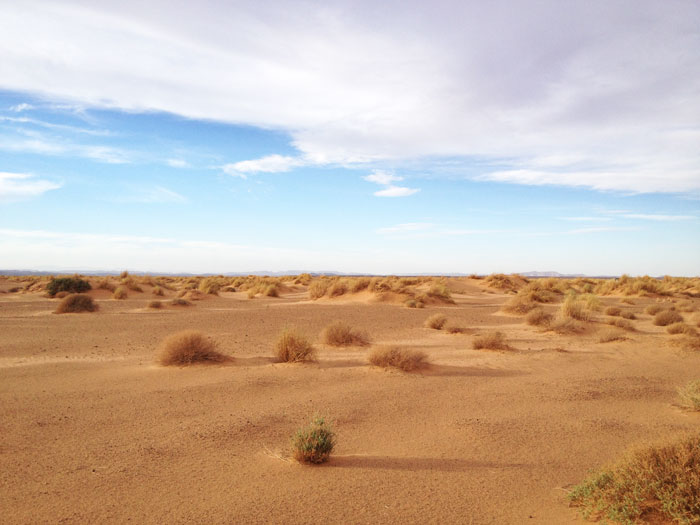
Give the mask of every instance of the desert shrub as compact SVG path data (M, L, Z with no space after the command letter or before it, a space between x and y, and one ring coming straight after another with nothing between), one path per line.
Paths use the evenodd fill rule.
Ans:
M7 290L8 293L16 293L20 291L22 289L19 287L13 287Z
M419 351L396 346L381 346L373 349L368 356L369 363L373 365L386 368L391 367L399 369L407 372L422 368L428 365L427 356L424 352Z
M532 299L525 295L518 294L507 301L502 308L503 311L515 314L525 314L538 307L538 303L532 300Z
M70 294L63 298L54 312L59 314L66 313L94 312L94 311L98 310L98 306L91 297L85 294Z
M697 332L692 326L688 325L683 322L678 322L671 324L666 327L666 331L670 334L674 335L679 334L695 335Z
M350 291L353 293L357 293L361 291L365 290L369 287L371 279L363 276L362 278L358 278L353 281L350 287Z
M308 340L308 339L295 330L287 327L279 337L275 346L277 358L283 362L300 362L312 360L315 354L315 349Z
M429 297L434 298L447 303L454 304L454 300L453 300L449 291L444 284L437 283L437 284L432 285L427 294Z
M225 362L231 358L219 353L216 349L216 344L201 333L193 330L185 330L172 335L166 338L158 348L156 357L158 362L162 365L166 366L173 365L187 365L197 363L204 363L208 362L215 363Z
M129 290L137 292L143 292L143 290L139 284L131 277L130 276L125 278L121 279L121 285L124 286Z
M114 290L113 295L113 299L122 300L127 298L128 294L127 289L123 286L119 286Z
M218 292L222 286L222 285L219 279L215 277L206 277L200 281L198 286L198 290L205 294L218 295Z
M254 299L256 296L258 292L257 288L251 288L247 291L247 295L248 299Z
M599 335L598 342L603 343L615 341L621 341L627 339L624 333L618 330L613 329L609 329L604 331Z
M532 310L527 314L525 319L527 324L535 326L546 326L552 321L553 317L552 315L546 312L541 308L537 308Z
M424 308L425 304L421 301L413 298L408 298L404 303L405 306L409 308Z
M590 314L585 307L585 303L573 296L569 296L562 305L561 313L565 317L581 321L590 321Z
M119 279L124 279L128 277L129 277L129 275L128 271L125 270L121 272L119 276L121 278Z
M70 295L69 292L63 291L59 292L53 297L57 298L62 299Z
M336 443L336 436L330 424L326 423L325 418L319 416L315 416L309 425L298 430L292 437L292 449L294 457L297 461L318 464L327 461Z
M622 312L621 308L617 307L611 307L613 306L606 308L605 312L603 312L607 315L612 316L620 316L621 312Z
M153 295L158 296L163 296L164 294L163 289L159 286L157 285L153 288L152 293Z
M369 336L364 332L353 330L351 326L341 321L335 321L326 327L322 334L322 339L324 343L333 346L348 346L350 345L365 346L369 344Z
M657 326L667 326L674 323L683 322L683 318L680 313L674 310L666 310L657 313L654 318L653 324Z
M158 300L153 300L155 301L150 301L148 304L148 308L157 309L159 309L163 307L163 306L162 302Z
M700 379L695 381L692 381L685 386L677 389L683 407L696 411L700 411Z
M594 474L573 489L568 496L573 505L581 507L584 517L588 519L607 519L620 523L638 523L649 518L656 522L675 522L691 524L700 522L700 434L684 437L676 441L644 448L629 453L620 461L610 467Z
M101 289L106 290L110 292L114 291L116 287L108 278L103 278L98 281L96 287L97 289Z
M331 284L328 280L322 279L318 279L311 282L308 288L309 295L311 299L317 299L323 297L326 293Z
M444 326L447 320L445 316L441 314L437 313L427 318L425 322L425 326L432 329L441 330Z
M192 306L193 303L185 299L181 298L176 298L172 299L171 304L174 306Z
M474 338L472 345L473 349L509 350L510 348L506 341L504 334L499 331L490 331Z
M655 315L665 309L663 307L657 304L653 304L655 305L650 305L646 307L645 312L650 315Z
M68 277L64 278L54 278L47 284L46 289L48 294L53 297L58 293L63 291L68 293L79 294L90 290L91 286L88 281L75 277Z
M635 301L627 297L620 299L620 302L625 304L634 305L635 303Z
M603 308L599 298L595 294L589 293L585 293L581 298L585 305L585 308L590 311L599 311ZM586 286L590 286L587 282Z
M338 297L343 295L348 292L348 287L345 281L337 280L328 288L327 293L329 297Z
M446 326L445 330L447 333L454 334L465 334L470 332L471 331L467 328L460 326L451 324Z
M637 319L635 313L631 311L627 310L620 313L620 317L630 320L635 320Z
M635 327L629 320L621 318L611 318L606 320L607 324L630 331L635 331Z
M550 323L548 329L557 333L564 335L568 335L581 334L586 330L586 326L582 323L571 318L565 317L558 317Z
M265 288L264 295L268 297L279 297L278 285L274 284L270 284Z

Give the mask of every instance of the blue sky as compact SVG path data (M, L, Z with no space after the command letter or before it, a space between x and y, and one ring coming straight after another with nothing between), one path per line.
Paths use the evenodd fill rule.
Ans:
M269 4L213 2L158 11L156 3L29 2L0 7L0 254L0 268L108 270L203 273L300 270L381 273L480 273L540 270L593 274L699 275L700 254L700 33L693 23L700 11L694 2L637 2L634 16L621 5L572 3L565 11L557 1L520 12L504 3L442 3L428 12L421 3L374 5L369 3Z

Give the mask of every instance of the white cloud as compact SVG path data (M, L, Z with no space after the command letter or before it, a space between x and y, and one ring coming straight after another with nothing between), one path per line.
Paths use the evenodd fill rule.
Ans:
M39 196L48 191L60 188L62 184L43 179L36 179L32 174L18 173L0 172L0 201L9 201L20 200Z
M373 193L374 196L383 197L403 197L412 195L421 190L418 189L388 185L385 189L377 191Z
M285 172L295 167L301 166L306 164L305 160L295 157L285 156L274 154L262 158L231 163L222 166L222 170L229 175L246 178L248 174L262 173L272 173Z
M570 221L583 222L606 222L612 219L609 217L582 216L580 217L563 217L562 220Z
M178 159L172 158L174 159L167 159L166 162L168 166L175 168L185 168L189 167L189 163L186 161L182 159Z
M185 202L187 199L180 194L167 188L156 185L157 186L139 187L131 188L131 192L125 196L114 199L119 202L159 203L178 203Z
M33 109L33 106L29 104L25 103L19 103L21 104L14 105L9 108L10 111L17 112L21 112L27 110Z
M379 228L376 233L383 234L405 233L410 232L425 231L431 229L434 225L431 223L403 223L394 226Z
M36 93L89 106L166 111L181 115L287 131L303 157L317 163L372 162L386 158L395 163L409 159L463 158L508 159L508 166L484 175L485 179L522 184L555 184L634 192L700 192L700 96L700 42L697 31L700 4L691 0L668 3L649 0L562 3L557 0L532 3L498 0L491 2L327 2L321 7L314 3L213 2L172 4L163 0L146 3L129 0L113 4L27 0L3 5L3 29L0 33L0 88Z
M692 220L697 218L696 216L688 215L675 215L653 214L633 214L623 214L622 217L629 219L635 219L667 222L668 221L677 221Z
M640 228L630 227L619 227L612 226L608 227L593 227L576 229L568 231L564 233L573 235L582 234L595 233L608 232L631 231L636 231Z
M378 184L383 185L389 185L394 182L397 182L403 180L403 177L396 176L387 172L380 170L375 170L369 175L363 177L364 180Z

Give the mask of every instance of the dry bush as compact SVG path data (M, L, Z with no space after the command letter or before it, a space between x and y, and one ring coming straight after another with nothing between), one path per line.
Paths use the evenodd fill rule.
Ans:
M351 326L341 321L334 321L323 330L322 339L324 343L333 346L348 346L352 345L359 346L365 346L370 343L369 336L364 332L353 330Z
M562 316L581 321L589 321L591 317L589 311L585 307L584 303L573 296L569 296L562 305L561 312Z
M367 289L370 285L371 279L367 277L361 277L353 280L349 290L353 293L357 293Z
M161 309L163 306L162 302L158 300L153 300L148 303L148 308L157 309Z
M119 286L114 290L113 295L113 299L122 300L127 298L128 297L128 293L126 288L122 286Z
M58 314L67 313L93 312L99 310L98 306L91 297L85 294L70 294L63 298L54 312Z
M163 296L164 294L163 290L159 285L155 285L152 290L152 294L156 296Z
M425 304L420 300L419 300L412 298L408 298L404 303L405 306L409 308L424 308Z
M661 444L640 448L628 454L619 462L593 475L573 489L568 496L573 505L580 507L585 519L607 520L629 524L647 521L668 523L673 522L691 524L700 523L700 434Z
M691 302L693 301L686 300L682 301L678 304L678 306L679 310L683 312L689 313L695 311L695 305Z
M503 333L499 331L491 331L475 337L472 343L473 350L474 349L510 350L510 348Z
M205 336L200 332L192 330L185 330L172 335L168 337L162 342L157 351L156 356L157 361L162 365L166 366L175 365L187 365L197 363L221 363L231 359L216 350L216 344Z
M535 326L546 326L550 324L553 319L553 315L546 312L541 308L536 308L528 313L525 319L527 324Z
M630 305L634 305L635 303L635 301L627 297L620 299L620 302L626 304Z
M646 307L645 312L650 315L655 315L665 309L663 307L657 304L653 304L655 305L650 305Z
M680 313L674 310L665 310L667 311L662 311L656 314L652 323L657 326L667 326L674 323L683 322L683 318Z
M571 318L565 317L558 317L549 325L548 329L557 333L564 335L569 335L580 334L586 331L586 326L582 323Z
M264 295L267 297L275 297L275 298L279 297L279 290L277 285L275 284L270 284L265 288Z
M471 330L467 328L456 325L449 324L445 329L446 332L452 334L466 334L471 332Z
M613 306L606 308L605 312L603 312L607 315L612 316L619 316L622 312L621 308L617 307L611 307Z
M201 280L198 286L198 290L205 294L217 295L222 286L220 279L216 277L207 277Z
M399 369L407 372L419 369L428 365L427 355L423 352L396 346L381 346L373 349L368 356L369 363L373 365L386 368L391 367Z
M331 284L327 291L328 296L332 298L333 297L338 297L346 294L349 290L346 282L341 280L337 280Z
M621 318L611 318L606 320L607 324L630 331L634 331L636 330L632 323L629 320Z
M101 289L106 290L113 293L116 288L116 287L108 278L104 278L99 280L98 280L95 287L97 289Z
M516 291L528 283L528 280L521 276L517 275L491 274L485 278L485 281L489 287L507 291Z
M185 299L181 298L176 298L172 299L171 304L174 306L192 306L193 303Z
M677 390L682 402L682 406L691 410L700 411L700 380L699 380L689 382L686 386L677 388Z
M53 297L58 293L62 291L73 294L79 294L91 290L91 286L89 282L76 276L72 277L52 278L46 286L46 290L49 296ZM24 289L28 289L32 285L27 285Z
M323 297L331 286L331 284L328 280L324 279L318 279L311 282L308 288L309 295L311 299L317 299Z
M587 310L595 312L602 310L602 304L599 298L595 294L587 293L580 297L584 303Z
M666 331L670 334L674 335L678 334L695 335L698 333L692 326L688 325L683 322L677 322L667 326Z
M502 308L503 311L510 313L523 315L538 307L538 303L534 301L526 295L518 294L507 301Z
M247 295L248 299L253 299L256 297L257 293L257 289L256 288L252 288L247 291Z
M615 341L619 341L626 340L627 338L624 333L618 330L613 329L609 329L604 331L599 335L598 342L601 343L605 343Z
M336 443L336 436L331 425L326 423L325 418L316 415L313 419L310 424L305 427L298 430L292 437L292 449L294 458L300 462L306 462L314 464L318 464L327 461Z
M126 286L127 289L136 292L143 292L143 290L138 284L132 277L126 277L121 280L121 284L122 286Z
M279 337L275 345L276 355L279 360L283 362L300 362L313 360L315 355L315 349L308 340L308 339L295 330L290 328L286 328Z
M620 315L622 318L630 320L635 320L637 319L635 313L631 311L627 310L628 311L622 311Z
M428 297L430 297L446 303L453 304L455 303L451 296L450 292L445 285L440 283L435 283L437 284L432 285L427 293Z
M427 318L425 322L425 326L429 328L437 330L441 330L444 326L447 320L445 316L441 314L437 313Z

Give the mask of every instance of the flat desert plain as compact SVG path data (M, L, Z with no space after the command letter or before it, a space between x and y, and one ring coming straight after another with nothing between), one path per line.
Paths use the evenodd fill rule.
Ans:
M688 324L696 327L700 300L693 294L598 295L576 333L562 333L527 324L523 315L502 310L516 291L491 287L484 278L441 279L453 301L426 301L424 308L408 308L401 293L349 293L310 299L308 283L285 282L276 298L239 290L190 295L192 306L172 306L179 284L156 298L149 283L120 300L94 284L88 293L100 307L95 313L54 314L59 300L12 278L0 278L0 504L3 523L535 523L584 523L577 509L568 505L567 492L590 472L620 457L630 446L699 431L700 413L679 407L677 388L700 378L700 353L677 343L685 335L671 335L644 310L649 306L676 307ZM220 365L158 366L153 355L163 339L186 328L200 331L234 359ZM318 413L332 421L338 442L328 462L320 465L300 464L291 458L290 436ZM378 344L424 351L431 365L410 373L368 365L367 354ZM286 326L306 334L317 350L316 360L308 363L282 363L275 360L275 341ZM337 319L369 335L372 345L336 347L322 343L321 332ZM620 339L600 342L611 328L605 310L611 306L634 315L633 330L617 329ZM496 329L504 334L508 349L473 349L474 339ZM426 318L439 312L458 333L425 327ZM552 314L562 311L564 293L539 306ZM154 299L164 301L159 309L146 306ZM414 290L431 286L421 280Z

